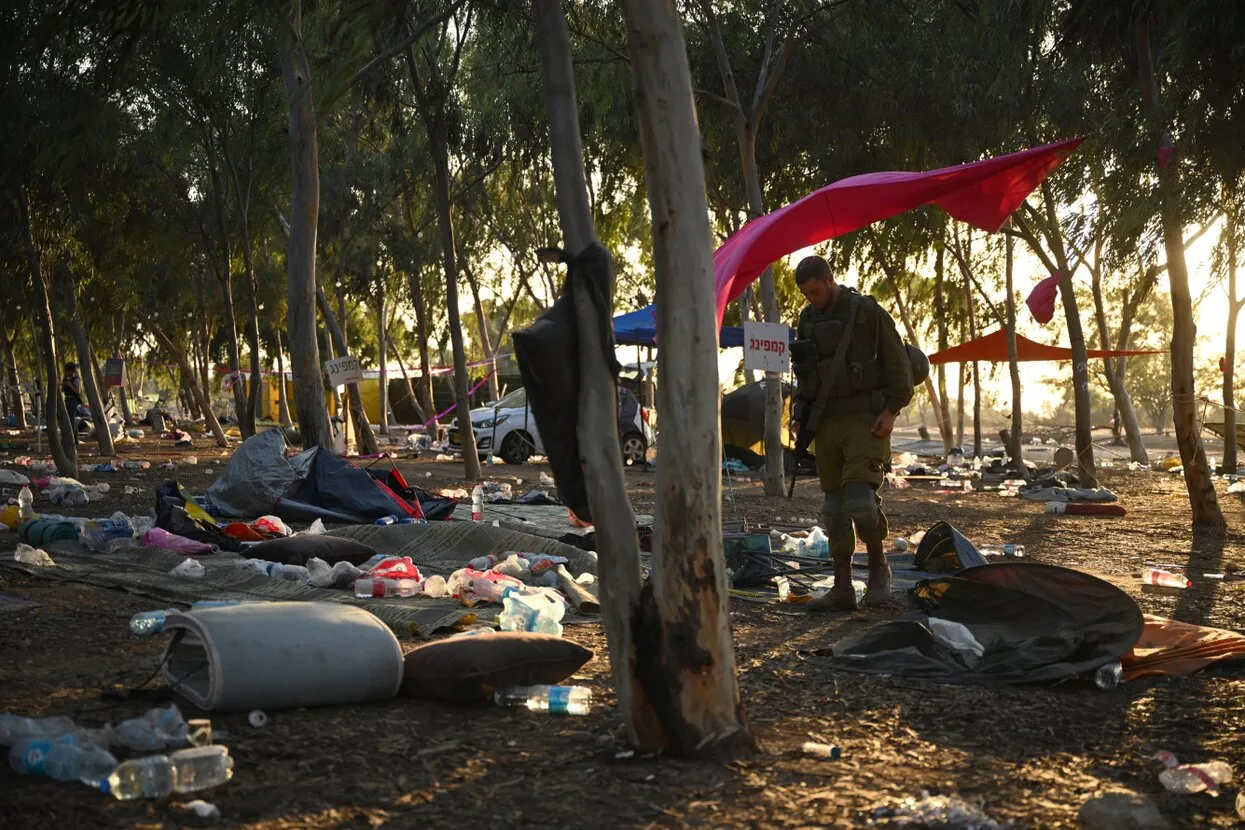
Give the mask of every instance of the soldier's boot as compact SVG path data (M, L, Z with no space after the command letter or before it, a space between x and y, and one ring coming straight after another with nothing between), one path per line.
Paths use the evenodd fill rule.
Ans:
M864 606L874 607L885 603L890 598L890 591L891 571L882 542L871 542L867 544L868 558L868 576L867 589L863 602Z
M827 594L809 601L806 606L809 613L817 613L855 611L858 607L854 588L852 584L852 558L850 554L834 556L834 585Z

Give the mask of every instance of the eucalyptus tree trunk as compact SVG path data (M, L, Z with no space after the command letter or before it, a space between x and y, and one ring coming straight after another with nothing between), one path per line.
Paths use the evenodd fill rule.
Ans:
M214 413L205 392L193 381L194 373L186 353L177 347L162 328L140 312L139 315L145 327L155 338L168 355L177 363L185 386L195 404L201 411L218 447L228 447L228 441L221 426Z
M6 374L14 420L16 428L23 430L28 428L24 399L21 392L20 379L14 348L14 343L16 339L16 331L13 337L9 337L6 332L0 332L0 343L4 348L3 358L6 365Z
M102 456L111 457L115 455L114 444L100 389L93 355L87 333L79 315L76 293L75 279L69 268L62 263L57 266L57 273L61 287L65 313L64 318L78 357L80 379L92 416L98 446Z
M1131 460L1148 465L1148 457L1134 405L1125 384L1125 377L1121 363L1126 358L1104 358L1103 363L1103 373L1115 401L1116 411L1130 451ZM1101 275L1096 262L1092 272L1091 289L1099 342L1104 350L1110 348L1109 332L1101 283ZM1121 339L1127 343L1130 317L1126 312L1121 320Z
M464 261L463 270L472 292L478 333L482 349L485 355L490 361L492 371L489 376L488 381L490 400L496 401L500 398L499 383L497 372L497 363L494 344L490 335L488 323L480 298L479 287L474 273Z
M1016 469L1023 469L1023 432L1022 389L1018 363L1018 354L1016 334L1016 308L1014 282L1014 238L1009 234L1005 241L1005 274L1008 358L1009 372L1012 392L1008 453Z
M1238 249L1237 232L1237 206L1234 197L1225 217L1225 230L1227 254L1226 264L1229 301L1229 312L1225 342L1223 382L1223 396L1225 431L1226 436L1224 449L1223 466L1228 473L1235 474L1238 466L1238 458L1236 432L1237 428L1237 412L1235 406L1234 383L1236 341L1236 332L1243 301L1238 298L1236 274Z
M1184 246L1177 158L1157 165L1160 200L1160 217L1168 266L1170 293L1173 311L1173 330L1171 344L1171 372L1173 419L1194 526L1225 528L1226 524L1210 474L1204 445L1201 438L1194 375L1194 352L1196 328ZM1150 34L1151 14L1143 13L1136 16L1135 29L1138 79L1141 90L1142 110L1149 136L1155 143L1156 150L1171 144L1163 125Z
M936 249L935 258L935 284L934 291L937 338L937 350L941 352L948 348L947 302L944 294L945 286L945 252L943 244L939 244ZM936 366L937 384L937 395L933 401L934 405L940 408L939 428L944 447L944 453L950 452L951 448L957 444L952 424L949 401L946 386L946 363L941 363Z
M405 364L403 355L399 352L395 340L390 337L385 337L391 355L397 361L406 389L407 396L415 410L418 418L422 421L426 421L431 416L422 407L416 395L415 390Z
M23 234L28 266L34 292L37 332L40 341L46 384L43 420L51 453L58 472L62 476L73 477L77 476L77 446L73 426L60 389L60 367L57 357L53 317L46 284L43 277L39 251L34 241L28 202L24 189L19 185L16 189L16 201Z
M658 467L653 579L639 610L646 623L637 650L637 674L664 732L662 745L682 756L720 757L756 749L745 725L736 677L721 529L721 442L712 251L701 147L682 26L674 3L667 0L623 0L654 237L653 257L656 281L659 338L665 350L658 393L662 420L662 443L678 462ZM777 316L777 303L762 286L767 315Z
M349 412L354 428L359 453L363 455L373 455L380 452L376 437L372 432L369 420L364 409L358 383L348 383L347 387ZM322 288L317 287L317 301L335 351L342 356L348 355L348 350L345 334L331 308Z
M378 282L376 295L377 311L377 327L379 362L379 393L378 397L379 405L379 433L383 435L389 435L389 407L386 336L387 332L383 274L382 270L381 278Z
M289 17L280 35L280 60L289 109L288 126L292 165L291 205L289 214L287 315L296 412L304 447L332 446L316 334L316 245L319 199L318 149L309 64L302 40L300 0L289 0Z
M276 361L278 380L278 415L280 424L286 428L292 426L286 388L284 349L281 339L279 328L276 333L277 348Z
M469 381L458 305L457 268L449 178L448 150L445 117L443 109L430 120L429 132L433 148L435 173L433 192L436 205L442 244L442 253L445 272L447 321L450 331L454 368L454 387L459 434L464 462L464 477L469 481L480 481L483 477L472 425L468 393Z
M424 302L419 268L416 262L408 272L408 285L409 293L415 313L416 339L420 359L421 375L418 382L419 402L426 414L425 419L433 417L436 413L428 340L427 310ZM416 234L409 193L403 193L403 208L408 234Z
M979 361L973 361L971 365L974 401L973 408L973 454L975 458L980 458L983 454L981 421L982 413L982 390L980 378L980 365ZM978 332L975 311L975 306L968 270L966 266L965 271L965 300L967 307L968 333L970 340L976 339Z

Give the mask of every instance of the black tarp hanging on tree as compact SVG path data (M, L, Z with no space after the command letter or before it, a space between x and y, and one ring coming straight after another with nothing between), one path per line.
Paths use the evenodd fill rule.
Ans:
M580 385L579 357L580 353L579 336L574 299L574 291L585 291L591 300L598 323L602 350L615 382L620 368L615 356L609 301L612 273L610 254L595 241L577 256L561 255L568 266L568 274L562 296L529 327L513 334L515 354L533 415L552 469L559 498L584 522L592 521L580 459L578 437Z

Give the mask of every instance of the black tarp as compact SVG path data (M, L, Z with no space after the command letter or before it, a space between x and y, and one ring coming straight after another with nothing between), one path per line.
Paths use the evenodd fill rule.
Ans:
M418 517L423 513L364 471L326 449L318 447L313 450L306 474L275 504L275 514L285 519L306 520L321 518L328 521L362 523L370 522L390 515Z
M595 241L577 255L566 257L568 275L562 296L529 327L513 334L514 350L532 411L553 473L559 498L583 521L591 522L591 515L578 447L578 421L580 386L578 329L574 300L574 291L585 291L590 298L598 321L602 352L615 384L620 366L614 356L613 329L609 315L612 284L612 267L609 252Z
M1122 590L1096 577L1070 569L1035 563L1011 562L971 567L948 577L923 581L910 591L923 611L920 619L905 619L881 624L835 643L828 651L838 666L859 671L964 683L1007 683L1054 682L1088 672L1128 654L1143 631L1143 617L1136 603ZM980 655L952 648L933 634L940 620L965 626L982 649Z

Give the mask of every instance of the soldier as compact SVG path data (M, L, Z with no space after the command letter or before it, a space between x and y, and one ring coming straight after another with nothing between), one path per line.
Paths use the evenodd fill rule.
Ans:
M820 256L803 258L795 270L795 281L809 304L800 312L792 352L798 387L792 413L791 431L815 440L816 467L824 495L823 516L834 566L834 588L826 595L807 604L810 612L856 610L857 603L852 585L852 560L857 532L867 547L869 572L865 605L878 605L888 598L891 573L883 546L889 530L878 493L891 452L890 439L896 416L913 396L913 375L908 353L891 317L874 299L835 282L828 262Z

